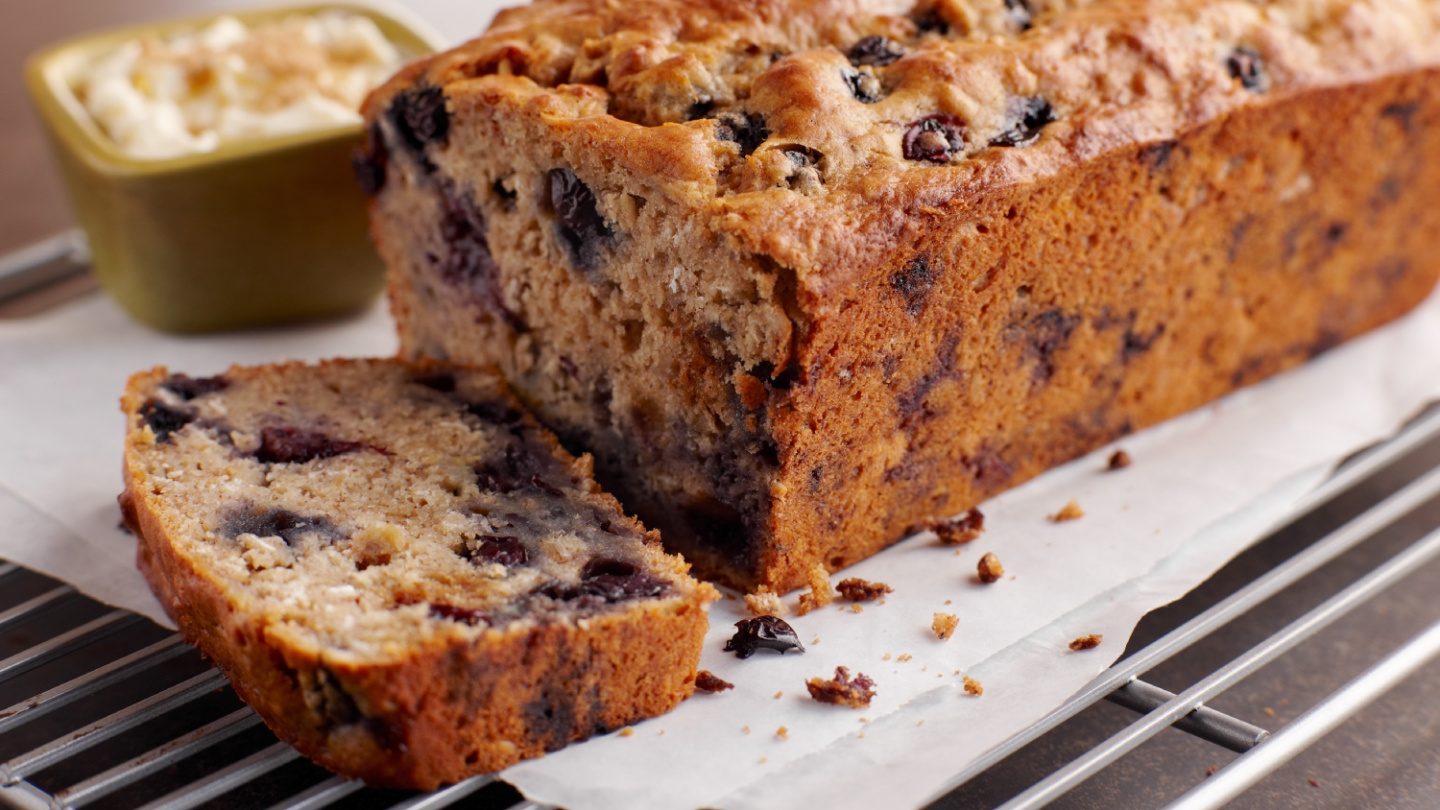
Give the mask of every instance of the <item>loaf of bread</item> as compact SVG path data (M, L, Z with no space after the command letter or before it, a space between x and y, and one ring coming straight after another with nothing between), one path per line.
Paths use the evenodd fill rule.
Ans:
M369 145L359 159L374 192L373 231L390 271L390 292L405 354L495 364L566 445L594 453L599 479L701 570L743 587L792 588L816 562L836 570L877 551L926 521L959 512L1062 461L1281 371L1406 312L1433 288L1440 261L1440 3L1433 0L791 0L542 0L502 14L481 38L410 67L368 99Z
M491 770L670 709L692 691L712 588L691 580L682 561L659 550L657 537L624 515L591 481L588 459L571 457L517 405L492 373L406 365L394 360L236 368L219 377L197 379L159 369L133 376L122 403L128 420L122 512L139 539L139 566L183 635L226 671L235 689L279 736L329 769L379 785L425 789Z

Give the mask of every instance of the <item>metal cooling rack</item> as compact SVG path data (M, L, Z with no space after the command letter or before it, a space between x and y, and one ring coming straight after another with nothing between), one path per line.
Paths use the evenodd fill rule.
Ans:
M1138 631L1124 657L1060 707L958 773L933 806L1031 808L1055 803L1159 734L1183 732L1238 756L1207 778L1197 767L1193 786L1171 804L1184 809L1218 807L1256 784L1440 654L1440 620L1284 725L1271 731L1207 705L1247 677L1283 656L1440 555L1440 522L1424 511L1440 502L1440 408L1432 408L1393 439L1352 457L1256 547L1263 548L1303 524L1324 523L1333 504L1379 478L1412 469L1382 498L1337 525L1324 525L1316 536L1202 608L1184 611L1191 596L1174 606L1183 610L1146 644ZM276 740L232 692L221 675L174 635L137 616L100 605L64 585L18 567L0 562L0 706L0 786L0 805L33 808L103 807L184 810L188 808L440 808L464 801L466 806L540 810L500 781L481 776L426 795L377 790L328 774ZM1273 602L1293 600L1300 584L1355 550L1394 534L1396 525L1421 513L1422 535L1294 619L1175 694L1143 677ZM1043 773L1031 767L1020 790L998 797L979 787L1075 720L1102 707L1107 700L1140 715L1122 729ZM5 274L33 292L36 265L49 277L70 277L63 263L82 255L69 240L54 240L51 249L0 259Z

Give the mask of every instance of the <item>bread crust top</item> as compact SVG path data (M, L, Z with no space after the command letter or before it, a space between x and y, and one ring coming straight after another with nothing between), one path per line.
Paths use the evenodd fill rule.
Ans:
M583 154L702 214L739 250L761 254L796 273L804 306L823 307L826 291L861 280L855 276L932 220L965 212L993 188L1035 180L1122 146L1162 142L1233 110L1316 87L1339 85L1440 64L1440 3L1435 0L1279 0L1262 4L1233 0L883 0L542 0L502 12L483 36L409 67L366 102L373 119L395 94L417 87L442 87L452 113L528 118L542 125L559 158Z

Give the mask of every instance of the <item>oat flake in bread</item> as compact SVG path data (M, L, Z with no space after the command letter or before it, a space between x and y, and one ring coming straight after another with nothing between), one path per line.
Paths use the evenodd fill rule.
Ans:
M479 39L409 67L367 101L371 167L384 170L372 214L405 353L498 364L521 396L569 445L595 453L599 478L703 572L779 593L804 583L816 563L834 571L1067 459L1274 374L1406 312L1434 287L1440 254L1440 3L1435 0L1069 0L627 0L543 0L502 14Z
M220 377L196 379L158 369L133 376L122 402L128 422L122 507L139 540L139 566L182 634L225 670L236 690L282 738L329 769L379 785L426 789L510 764L668 710L692 692L712 589L689 578L684 562L659 550L658 538L625 515L591 480L588 459L570 457L515 402L494 374L379 360L234 368Z

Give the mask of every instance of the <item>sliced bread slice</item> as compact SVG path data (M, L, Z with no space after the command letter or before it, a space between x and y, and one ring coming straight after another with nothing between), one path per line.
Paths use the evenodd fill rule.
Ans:
M379 785L427 789L544 753L576 740L667 711L691 693L713 589L688 577L686 563L661 551L656 533L646 531L593 483L589 456L574 458L526 414L492 373L379 359L234 368L217 377L194 378L159 368L133 376L121 403L128 420L122 511L139 539L139 566L182 634L225 670L236 690L279 736L325 767Z

